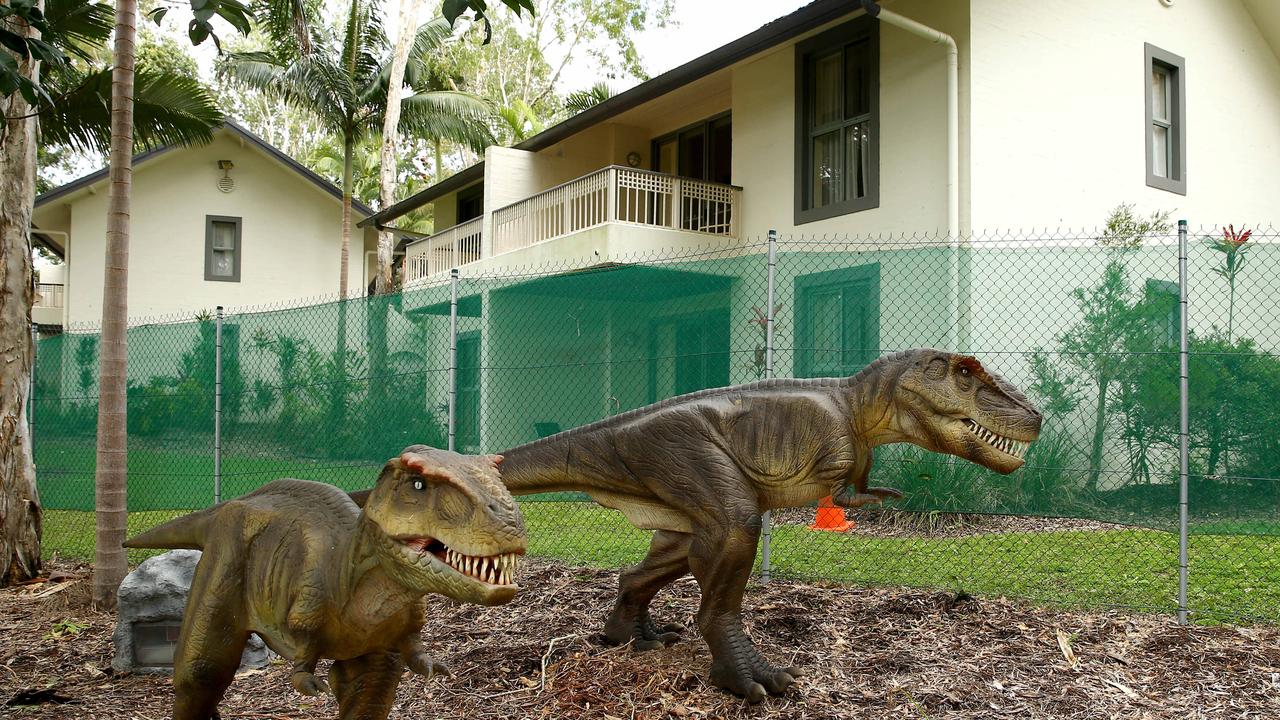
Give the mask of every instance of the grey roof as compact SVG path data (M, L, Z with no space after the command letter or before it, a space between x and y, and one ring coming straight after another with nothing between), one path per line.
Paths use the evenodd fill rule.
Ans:
M542 150L572 135L710 74L860 9L864 6L860 0L816 0L790 14L781 17L738 39L608 99L515 145L516 149L531 151ZM405 214L483 177L483 161L363 220L357 225L381 224Z
M221 127L232 132L244 140L296 172L303 177L338 199L342 200L342 190L252 132L233 121L226 120ZM107 178L109 174L109 167L104 167L98 171L69 182L40 195L35 200L35 208ZM182 149L180 145L168 145L134 154L133 163L135 167L153 158L175 149ZM374 210L353 198L352 208L364 216L374 215Z

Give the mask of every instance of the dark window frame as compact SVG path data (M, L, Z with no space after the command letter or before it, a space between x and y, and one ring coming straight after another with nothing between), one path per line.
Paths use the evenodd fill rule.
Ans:
M457 192L455 202L455 216L457 220L455 226L484 216L484 184L482 182L467 187ZM463 207L479 201L479 211L464 218L463 213Z
M1146 172L1146 185L1185 196L1187 192L1186 177L1186 151L1185 58L1164 50L1146 42L1144 48L1145 150ZM1152 74L1157 67L1166 71L1170 79L1170 110L1168 146L1170 154L1167 165L1168 177L1161 177L1154 173L1154 146L1153 127L1156 122L1152 106Z
M725 120L729 120L731 142L732 144L732 110L727 110L715 114L651 139L650 144L650 169L656 172L660 171L659 164L660 160L659 149L663 143L676 141L676 171L672 175L683 176L680 172L680 137L690 131L702 129L707 143L709 144L713 125ZM710 178L712 169L711 164L711 152L704 153L702 174L705 179ZM705 182L716 182L709 179Z
M206 215L205 263L204 276L205 281L228 282L240 282L241 276L241 265L243 252L242 235L242 218L232 216ZM213 274L213 263L214 251L213 244L215 223L229 223L235 225L235 246L233 256L233 272L231 276L221 276Z
M846 376L854 374L880 354L881 327L880 316L881 266L879 262L800 276L794 279L796 331L793 358L796 377L818 377L833 376L828 373L815 374L814 355L816 348L814 337L814 314L811 307L815 293L835 288L844 289L861 284L868 284L866 292L873 323L874 347L862 348L865 354L863 358L847 364L843 358L837 376ZM842 338L840 353L847 352ZM844 326L843 311L841 321L842 333Z
M829 30L796 45L795 58L795 176L794 221L796 225L827 219L879 207L880 195L880 98L880 40L879 23L874 17L864 16ZM869 41L869 114L865 121L869 126L870 138L868 153L867 193L864 197L845 200L820 207L813 207L809 178L813 163L811 115L810 68L814 58L848 46L864 38ZM847 59L841 63L842 79L840 105L845 106L844 91L848 83L843 74L847 68ZM845 118L829 127L824 132L858 122Z

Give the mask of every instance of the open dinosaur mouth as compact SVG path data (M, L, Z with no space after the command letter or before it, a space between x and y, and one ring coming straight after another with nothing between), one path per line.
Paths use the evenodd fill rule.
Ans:
M489 556L472 556L457 552L437 539L427 537L400 539L403 545L420 556L428 554L458 572L473 579L492 585L501 586L513 585L519 558L518 553L507 553Z
M986 428L970 418L966 418L964 422L967 428L975 435L989 446L1003 453L1019 460L1023 460L1031 442L1017 440L1001 435Z

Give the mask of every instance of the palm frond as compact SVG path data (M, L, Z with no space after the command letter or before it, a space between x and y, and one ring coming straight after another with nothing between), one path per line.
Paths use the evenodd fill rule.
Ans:
M103 45L110 36L114 25L114 10L110 4L103 2L86 2L82 0L46 0L44 11L49 30L43 39L64 52L87 61L92 59L92 51Z
M219 76L235 84L261 93L310 113L329 125L341 124L352 101L344 93L344 77L341 70L332 66L332 58L325 53L318 51L307 56L285 61L269 52L230 53L221 60L218 67Z
M259 0L255 6L255 15L263 29L274 46L285 46L296 43L299 55L309 55L312 49L312 40L311 19L318 15L320 5L314 0Z
M402 105L401 126L405 134L422 138L447 140L464 145L479 152L496 141L487 122L489 107L486 102L467 93L441 91L418 94L404 99Z
M225 120L211 94L196 80L171 72L140 67L135 76L134 109L135 145L140 148L152 148L169 144L192 145L210 141L214 129ZM87 73L61 74L58 82L66 84L53 90L58 100L52 109L40 116L41 143L67 145L81 151L107 153L110 143L111 68L99 68Z
M567 114L571 116L582 112L611 98L615 93L604 81L596 83L587 89L570 93L564 100L563 107Z

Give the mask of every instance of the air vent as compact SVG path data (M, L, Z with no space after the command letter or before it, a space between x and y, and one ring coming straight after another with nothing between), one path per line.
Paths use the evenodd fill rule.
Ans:
M217 185L219 190L224 193L231 193L235 188L235 180L226 175L218 179Z

